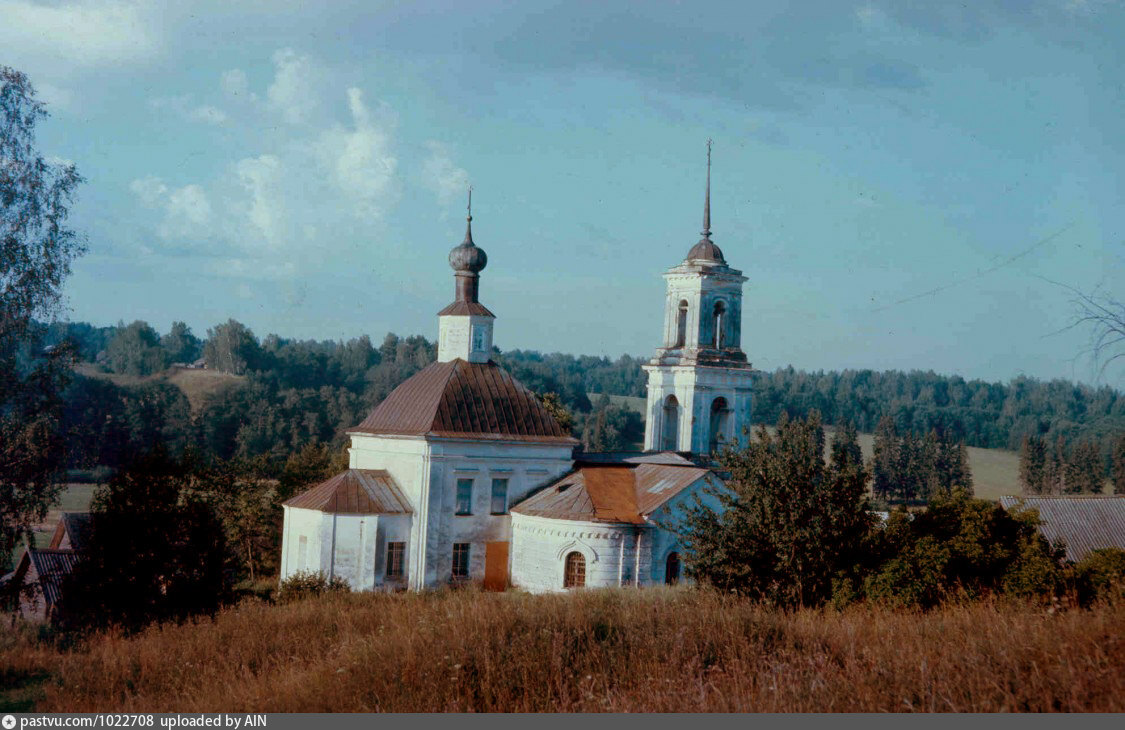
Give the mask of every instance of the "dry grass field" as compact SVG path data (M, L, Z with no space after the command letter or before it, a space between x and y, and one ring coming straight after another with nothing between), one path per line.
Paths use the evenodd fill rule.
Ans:
M229 384L245 381L245 377L213 370L174 368L146 377L141 377L102 372L89 363L80 363L76 368L77 372L87 377L102 378L120 386L134 385L146 382L163 381L177 386L183 391L194 411L199 411L207 395L217 391Z
M862 605L846 610L779 611L698 589L581 591L562 595L490 594L470 590L424 594L352 594L282 605L248 602L192 624L156 626L136 636L98 635L70 649L57 649L17 632L0 638L0 688L0 708L46 711L656 711L1125 711L1125 606L1053 611L1028 605L980 603L945 608L928 613L895 612Z

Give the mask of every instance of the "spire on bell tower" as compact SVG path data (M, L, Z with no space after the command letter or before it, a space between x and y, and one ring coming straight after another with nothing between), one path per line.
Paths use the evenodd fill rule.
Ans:
M709 137L707 141L707 165L706 188L702 235L704 240L710 240L711 231L710 230L710 190L711 168L711 157L712 141Z
M695 244L689 252L686 261L692 261L709 264L726 264L722 251L711 239L711 221L710 198L711 176L711 161L712 141L709 137L707 141L707 167L705 201L703 219L703 228L699 242Z

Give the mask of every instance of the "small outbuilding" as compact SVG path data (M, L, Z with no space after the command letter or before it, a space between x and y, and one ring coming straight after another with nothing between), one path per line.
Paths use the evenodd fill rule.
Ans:
M1125 549L1125 496L1093 495L1089 496L1007 496L1000 499L1001 506L1006 510L1019 509L1037 509L1041 520L1040 533L1052 544L1059 542L1065 543L1067 560L1078 562L1094 550L1108 548Z

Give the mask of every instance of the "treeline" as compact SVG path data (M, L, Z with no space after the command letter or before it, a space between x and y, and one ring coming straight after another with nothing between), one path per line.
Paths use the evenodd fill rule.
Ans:
M968 446L1019 450L1025 438L1038 435L1054 443L1060 436L1067 445L1086 439L1097 443L1107 471L1110 451L1116 439L1125 431L1125 395L1107 386L1096 388L1063 380L1041 381L1021 376L1006 384L915 371L911 372L858 370L805 372L790 367L762 374L755 386L754 421L774 424L782 413L802 418L817 410L828 426L850 422L861 432L873 432L884 417L891 417L898 431L923 436L934 430L948 434L952 441L965 441Z
M872 463L873 493L876 499L897 502L923 501L958 486L971 495L973 483L965 442L952 439L947 432L934 429L921 438L910 432L900 433L891 417L886 415L879 423L875 431Z
M81 358L107 371L144 377L176 363L202 362L209 369L246 377L210 397L200 413L192 414L174 390L152 381L140 386L118 387L103 383L76 383L67 400L71 420L94 440L79 450L78 461L114 463L116 453L161 432L174 444L192 441L223 457L269 454L279 459L308 442L343 443L346 428L357 423L396 386L436 358L436 344L422 337L388 334L378 346L365 335L345 342L289 339L272 334L261 340L244 324L231 320L213 327L201 339L179 321L164 335L143 321L103 328L84 323L60 323L44 329L48 346L72 340ZM1125 429L1125 396L1110 387L1095 388L1059 380L1043 382L1020 376L1006 385L926 372L871 371L805 372L789 368L759 374L755 386L754 423L775 424L782 414L802 418L817 410L827 425L853 423L859 431L872 432L889 419L900 438L937 433L951 443L1016 450L1031 436L1069 448L1082 441L1096 444L1104 475L1110 474L1113 448ZM616 359L519 350L494 351L494 359L537 394L555 393L571 415L575 435L590 449L627 449L643 439L643 423L630 408L588 394L645 396L644 358L625 355Z
M1061 436L1050 442L1038 435L1026 437L1021 448L1020 463L1020 478L1024 493L1029 495L1096 494L1102 493L1105 483L1104 455L1098 442L1085 439L1069 446ZM1121 434L1112 446L1111 465L1110 471L1114 494L1125 494L1125 434Z

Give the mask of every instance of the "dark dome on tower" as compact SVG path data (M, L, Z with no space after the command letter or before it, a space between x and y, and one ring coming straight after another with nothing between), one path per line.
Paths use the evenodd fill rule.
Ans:
M487 256L484 250L476 246L472 238L471 223L472 219L471 210L471 187L469 193L469 201L466 233L463 242L452 249L448 259L451 268L456 272L477 274L487 266Z

